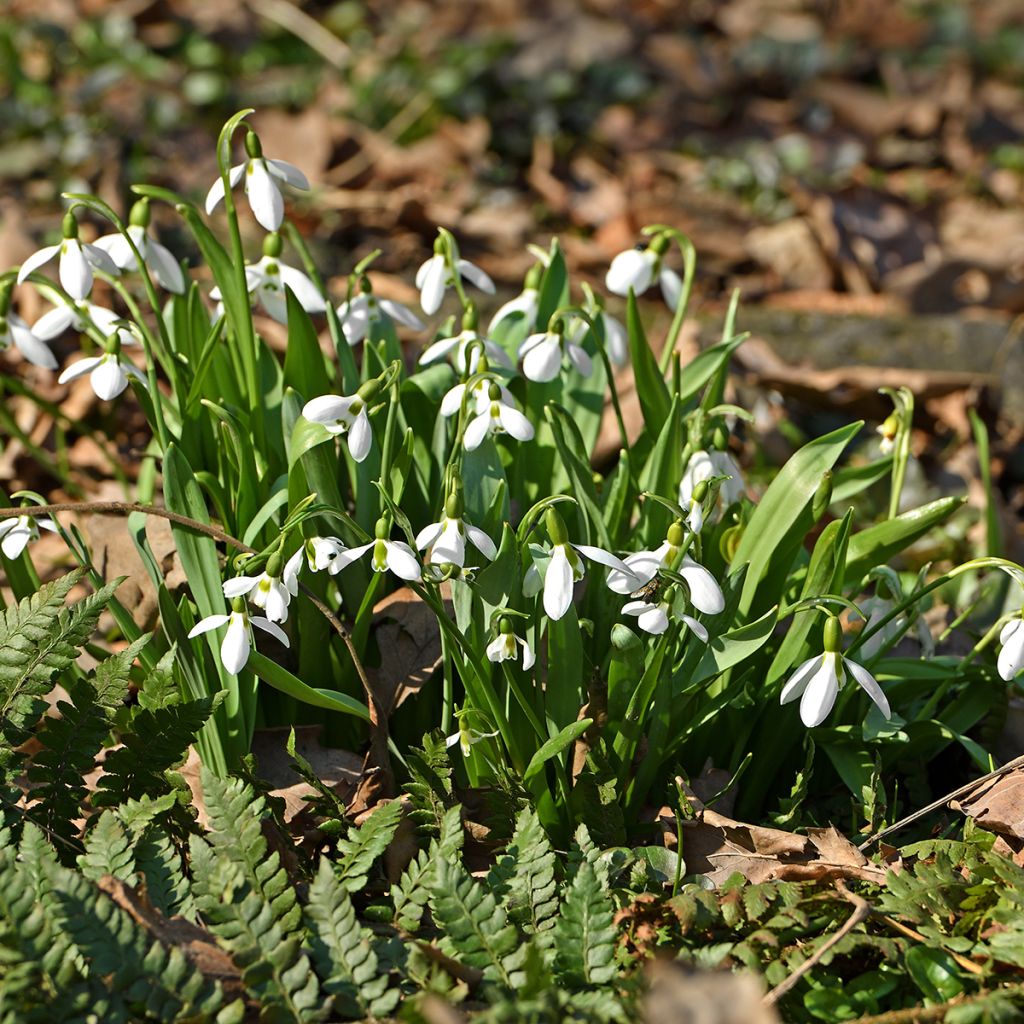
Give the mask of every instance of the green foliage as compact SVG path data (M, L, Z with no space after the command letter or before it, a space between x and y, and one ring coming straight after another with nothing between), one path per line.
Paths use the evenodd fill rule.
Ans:
M563 984L575 986L594 986L609 983L617 971L614 959L616 940L616 930L613 923L614 907L592 864L585 860L581 864L564 898L554 930L556 975Z
M412 750L406 758L411 778L405 787L412 804L412 818L426 834L437 835L441 828L447 811L455 802L453 791L453 770L443 738L436 734L426 734L421 748Z
M335 869L339 883L348 893L355 893L365 887L373 864L384 852L392 840L402 818L402 805L397 801L391 801L378 807L365 821L361 827L350 829L347 838L341 838L338 843L339 856Z

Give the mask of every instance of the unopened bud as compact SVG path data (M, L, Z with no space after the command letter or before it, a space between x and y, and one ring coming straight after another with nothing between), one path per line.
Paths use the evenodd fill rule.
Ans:
M692 501L701 504L707 496L709 489L709 485L707 480L700 480L694 487L692 493Z
M667 543L672 547L677 548L681 546L685 538L685 532L684 527L681 521L676 520L669 526L666 537Z
M717 425L714 430L711 443L714 450L724 451L728 448L729 442L729 434L726 428L721 425Z

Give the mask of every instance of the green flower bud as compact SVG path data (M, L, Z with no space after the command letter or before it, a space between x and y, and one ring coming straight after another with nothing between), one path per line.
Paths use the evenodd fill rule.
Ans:
M727 429L722 425L717 425L713 431L711 444L713 449L720 451L724 451L728 448L729 442L729 434Z
M369 404L377 397L382 387L381 379L378 377L365 382L357 391L357 395L364 403Z
M461 519L463 514L464 508L461 490L456 488L449 493L445 507L445 514L447 518L454 519Z
M279 233L274 231L266 235L262 247L263 256L273 259L279 259L283 248L283 242Z
M841 651L843 630L839 619L833 615L828 615L824 626L823 635L824 649L826 653L837 653Z
M499 621L499 632L503 635L509 635L513 633L513 627L509 618L503 615Z
M476 331L478 326L479 320L477 309L475 304L471 302L466 307L462 319L462 328L466 331Z
M103 348L106 353L113 355L118 355L121 351L121 342L119 332L116 330L106 337L103 343Z
M246 133L244 146L247 154L251 159L256 159L261 158L263 154L261 142L255 132L250 129Z
M284 559L279 549L271 554L266 564L266 574L273 578L279 578L282 573Z
M64 239L77 239L79 235L79 226L76 217L72 211L68 211L64 216L62 222L62 235Z
M385 540L389 538L390 532L390 523L388 517L384 516L377 520L374 533L377 540Z
M545 524L553 545L564 545L568 543L568 537L566 528L564 522L559 514L553 507L549 507L545 513Z
M367 274L363 274L360 278L359 285L359 289L361 293L369 295L373 292L372 284Z
M151 218L149 199L143 198L134 203L130 211L129 220L130 226L139 227L145 229L149 227Z
M681 521L677 520L672 523L668 529L666 537L667 542L673 547L679 548L683 543L685 536L685 531Z
M245 599L241 596L231 599L231 608L232 612L245 614L246 610Z
M495 402L499 401L501 396L500 386L495 382L491 381L488 387L488 396L490 401Z
M701 480L694 486L692 494L692 500L699 504L703 503L709 491L709 483L705 480Z

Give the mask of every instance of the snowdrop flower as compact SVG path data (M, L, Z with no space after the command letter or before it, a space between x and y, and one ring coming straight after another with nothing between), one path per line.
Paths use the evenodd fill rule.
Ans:
M223 583L223 591L226 598L231 599L245 597L257 608L265 609L268 621L279 623L286 621L290 599L297 594L299 561L292 557L286 566L282 566L282 557L279 551L275 551L268 560L264 571L258 576L241 575Z
M47 345L32 332L28 325L22 318L10 311L11 291L10 286L0 289L0 351L5 351L14 346L27 361L43 368L52 370L57 368L57 361Z
M63 302L42 315L32 326L32 333L42 341L54 340L70 328L82 334L91 327L106 337L116 332L122 346L132 346L140 344L132 332L133 325L111 309L97 305L88 300L74 302Z
M450 748L458 744L464 757L468 757L471 752L471 746L481 741L498 735L497 731L482 733L470 728L467 723L465 714L460 714L458 720L459 727L457 732L447 737L445 741L446 748Z
M261 142L254 132L249 129L245 138L245 147L248 159L244 162L231 168L228 175L231 188L235 188L244 179L244 188L251 210L258 223L268 231L277 231L283 222L284 212L283 200L278 181L283 181L298 189L309 190L309 183L304 173L292 164L283 160L263 158ZM206 214L210 215L224 199L224 178L218 177L209 190L205 203Z
M462 375L475 373L480 365L480 361L483 356L509 369L513 366L506 352L497 343L479 334L477 327L478 318L475 307L471 305L465 312L462 321L462 329L458 334L435 341L422 352L419 361L421 365L428 365L450 356L454 367Z
M463 435L463 442L467 451L472 451L479 447L487 436L498 434L507 434L521 441L530 441L534 436L534 428L524 414L516 408L508 391L492 381L488 386L487 401L482 403L478 398L476 413L467 425Z
M512 625L509 619L503 616L499 624L499 632L496 638L488 644L485 650L488 660L497 663L509 660L518 660L520 647L522 650L522 669L527 672L535 664L535 654L527 641L514 634Z
M350 454L356 462L363 462L371 449L372 435L368 413L368 407L379 391L381 384L379 379L373 379L362 385L354 396L321 396L306 403L302 410L302 416L312 422L321 424L331 433L337 435L347 434Z
M717 476L725 476L730 478L722 481L718 493L721 500L727 507L741 500L745 492L742 473L729 453L724 450L697 450L690 455L679 487L679 503L685 507L689 505L697 485Z
M611 362L617 367L624 367L629 361L628 336L625 327L616 319L601 308L595 311L595 319L599 318L603 328L605 349ZM566 332L571 342L580 347L591 327L585 320L578 318L572 318Z
M831 712L840 689L850 676L867 694L887 719L892 717L887 699L873 676L862 666L843 656L841 652L842 627L837 617L829 615L824 630L824 653L810 658L798 667L782 689L780 703L784 705L800 697L800 715L804 725L810 728L820 725Z
M880 436L879 449L882 455L890 454L894 451L896 437L899 431L900 423L900 419L896 412L892 412L876 429L876 433Z
M40 536L40 528L57 533L57 526L49 517L21 515L0 520L0 549L5 557L12 560L18 558L29 544Z
M64 215L62 229L63 239L61 243L41 249L28 258L21 266L17 279L18 284L22 284L29 275L59 255L59 277L62 288L72 298L78 300L85 299L90 293L93 283L93 269L98 269L112 276L118 276L118 268L103 249L80 241L78 223L72 211Z
M519 356L523 363L522 371L524 376L535 382L545 382L553 380L559 373L564 355L572 366L583 376L589 376L592 371L592 360L583 348L562 331L560 325L558 329L533 334L526 338L519 350Z
M121 354L121 342L118 334L111 334L105 344L106 351L100 356L89 357L78 360L67 367L58 378L58 383L64 384L89 374L91 387L97 396L103 400L112 400L124 392L128 385L129 380L133 379L143 387L149 387L146 375Z
M280 626L264 617L248 615L243 598L237 597L232 602L232 610L229 615L217 614L206 617L196 624L188 634L188 638L194 638L202 634L227 625L227 631L221 644L220 653L223 666L230 674L238 674L247 662L253 645L253 626L273 636L287 648L289 644L288 638Z
M348 549L337 537L313 537L307 539L285 567L285 578L297 575L302 556L305 556L310 571L315 572L327 570L331 576L339 572L338 558Z
M378 299L373 293L369 279L363 276L359 295L339 305L337 313L342 330L349 345L354 347L364 340L371 332L374 325L398 323L417 331L425 330L423 322L405 305L389 299Z
M631 288L637 297L643 294L657 280L666 303L673 311L678 307L682 292L682 281L677 273L663 265L663 257L670 241L666 235L657 235L647 247L639 247L621 252L614 258L606 275L606 288L615 295L627 296Z
M446 290L454 285L455 281L445 250L444 239L440 237L435 241L434 254L419 267L415 279L415 285L420 291L421 307L426 315L432 315L439 310L443 302ZM455 263L459 276L465 279L487 294L494 294L495 290L494 282L484 271L468 260L457 258Z
M671 618L676 618L684 627L689 629L705 644L708 640L708 632L700 622L685 613L685 603L674 587L669 587L657 603L641 600L628 601L622 608L623 614L637 616L637 624L639 628L653 635L660 635L667 631Z
M717 582L709 571L694 560L682 553L685 533L682 523L677 520L669 527L665 541L654 551L641 551L627 556L624 561L626 572L609 572L608 586L612 591L621 594L630 594L654 580L660 570L665 569L673 570L683 578L689 590L690 603L701 612L711 615L719 614L725 607L724 596Z
M523 290L520 294L502 305L493 316L488 327L488 332L493 332L497 325L509 318L518 315L529 331L535 327L539 303L539 287L544 268L539 262L532 267L525 277Z
M178 294L185 293L185 280L180 266L168 249L146 233L150 223L149 199L141 199L132 206L127 233L153 278L166 290ZM99 237L94 244L106 253L118 269L124 271L138 271L138 259L127 238L119 232Z
M465 567L466 537L486 559L492 560L496 557L497 551L495 544L482 530L464 521L462 497L457 491L449 495L446 503L445 512L440 521L431 524L422 529L415 538L416 548L421 551L430 548L427 564L437 564L451 563L460 567Z
M549 507L545 513L545 522L552 544L548 557L548 563L543 578L543 607L549 619L560 620L572 604L574 584L584 578L585 570L581 556L630 576L630 570L619 558L597 547L569 542L564 522L556 510ZM531 597L541 591L541 573L535 560L526 573L523 586L524 596Z
M389 540L390 524L386 518L382 518L377 521L375 532L375 539L369 543L346 550L336 558L337 572L352 564L372 549L371 566L374 572L383 572L389 570L401 579L407 581L419 581L422 577L422 571L414 551L406 543Z
M1024 607L1021 613L1007 622L1000 632L999 641L1002 646L997 663L997 669L1001 678L1008 682L1016 678L1024 666ZM999 566L1022 587L1024 587L1024 571L1016 567Z

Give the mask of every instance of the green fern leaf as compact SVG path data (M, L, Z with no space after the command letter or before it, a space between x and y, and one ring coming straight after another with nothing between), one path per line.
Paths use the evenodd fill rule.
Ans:
M168 835L156 826L147 827L138 837L134 849L135 868L143 883L145 894L150 903L168 917L179 915L191 921L196 920L196 911L189 884L184 872L181 856Z
M321 858L319 870L310 887L305 913L312 938L312 952L314 963L324 981L324 988L334 996L333 1011L353 1019L387 1016L394 1008L400 996L398 989L389 988L388 974L381 971L370 933L359 925L348 891L328 861Z
M563 901L554 932L556 945L555 964L556 974L562 983L577 986L602 985L611 981L617 970L614 960L616 941L613 904L603 886L593 865L584 859L580 864Z
M427 835L438 836L446 811L455 804L452 776L453 771L444 738L439 735L428 734L423 737L423 748L412 750L406 758L411 778L405 787L412 804L411 816Z
M453 806L443 814L439 838L431 841L427 850L421 850L409 865L398 882L393 885L391 893L394 907L396 927L410 934L415 933L419 928L424 911L428 903L433 882L435 865L442 860L454 860L460 852L464 841L464 835L460 806Z
M130 881L134 874L134 856L132 840L114 812L107 809L101 815L85 839L85 852L76 859L82 873L86 878L96 881L105 876L110 875L123 881Z
M508 852L514 859L514 873L509 882L506 906L514 920L522 924L527 931L542 936L553 928L558 907L555 854L537 815L531 808L520 813Z
M445 935L455 956L468 965L482 970L484 978L511 990L516 989L525 979L523 968L525 951L516 928L508 921L506 913L494 897L466 872L460 864L439 860L435 866L435 877L431 897L431 907L435 922Z
M339 883L350 893L356 893L366 885L372 865L387 849L400 823L402 816L402 804L395 800L378 806L359 828L350 829L347 838L339 839L338 850L341 856L335 868Z

